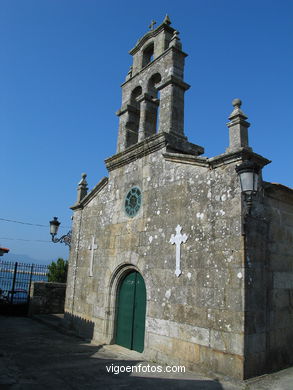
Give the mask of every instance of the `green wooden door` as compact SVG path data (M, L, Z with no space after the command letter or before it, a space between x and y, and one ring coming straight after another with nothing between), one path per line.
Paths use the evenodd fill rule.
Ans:
M145 319L146 307L146 292L144 280L138 272L132 271L121 282L118 292L118 308L116 330L116 343L127 348L142 352L144 348Z

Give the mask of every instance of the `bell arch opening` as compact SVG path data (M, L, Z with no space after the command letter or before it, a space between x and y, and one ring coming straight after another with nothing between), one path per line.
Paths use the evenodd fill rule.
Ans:
M154 43L152 42L143 50L142 61L142 67L144 67L148 64L153 61L154 57Z
M149 110L148 111L146 116L146 120L148 123L148 130L146 136L150 136L155 134L160 131L159 130L159 126L160 104L160 93L158 89L158 86L161 81L161 77L160 73L156 73L151 76L151 77L148 82L147 91L150 98Z
M125 126L126 134L126 147L130 147L138 142L138 137L140 117L140 104L138 100L138 98L142 93L142 88L139 86L132 91L130 98L130 106L129 108L128 119Z

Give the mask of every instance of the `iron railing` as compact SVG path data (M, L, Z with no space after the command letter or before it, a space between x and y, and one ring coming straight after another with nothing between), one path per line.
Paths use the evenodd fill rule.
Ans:
M33 264L29 264L18 262L12 262L0 260L0 302L4 303L5 302L12 304L27 303L29 299L29 293L31 285L33 281L47 281L48 269L48 265Z

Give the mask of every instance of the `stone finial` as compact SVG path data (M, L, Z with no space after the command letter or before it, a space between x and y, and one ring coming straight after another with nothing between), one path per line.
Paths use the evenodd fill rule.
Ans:
M87 174L86 173L82 173L81 177L82 175L82 177L81 181L77 184L81 184L85 182L86 182L86 181Z
M78 184L77 193L77 202L80 202L87 194L88 188L87 186L88 184L86 180L87 174L83 173L82 176L82 178Z
M229 119L233 120L232 119L237 116L241 116L242 118L247 119L247 117L240 108L242 104L242 102L239 98L235 98L234 100L233 98L232 104L234 108L230 116L229 115Z
M234 100L233 98L232 104L235 108L236 105L237 107L241 107L242 103L241 99L237 98L235 98Z
M163 23L169 25L171 24L171 21L167 13L163 21Z
M182 49L182 45L180 41L179 35L179 31L175 30L173 34L172 38L170 42L169 47L175 47L181 50Z
M247 117L241 109L242 101L238 98L232 100L232 104L234 108L232 112L229 117L230 121L227 125L229 129L229 137L230 141L229 148L227 148L226 152L231 152L243 148L250 150L253 150L249 147L248 140L248 130L250 123L246 121Z

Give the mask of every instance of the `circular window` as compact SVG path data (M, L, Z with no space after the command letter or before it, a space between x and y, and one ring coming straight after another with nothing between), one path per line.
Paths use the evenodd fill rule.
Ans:
M130 217L134 217L138 212L140 208L141 204L141 190L137 187L133 187L127 194L125 199L125 203L124 205L126 214Z

